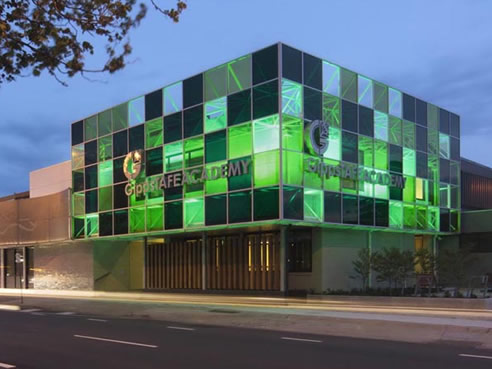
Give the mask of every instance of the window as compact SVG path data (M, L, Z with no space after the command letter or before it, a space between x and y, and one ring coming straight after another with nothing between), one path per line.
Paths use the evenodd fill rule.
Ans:
M160 89L146 95L145 96L145 119L150 120L163 116L162 106L163 100L162 93L162 89Z
M303 54L304 60L303 67L304 65L304 84L318 90L322 90L322 63L321 59L319 59L308 54Z
M187 79L183 81L183 107L186 108L203 102L203 82L202 73L193 77Z
M253 60L253 84L255 85L276 78L278 74L278 48L276 44L272 46L264 49L254 53L252 58Z
M289 232L287 241L288 247L288 272L296 272L300 273L305 272L312 273L312 253L311 232Z
M284 77L297 82L302 83L302 52L285 45L282 45L282 72Z

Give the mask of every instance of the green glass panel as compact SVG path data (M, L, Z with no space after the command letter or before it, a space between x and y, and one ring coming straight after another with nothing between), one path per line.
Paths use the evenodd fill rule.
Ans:
M74 193L73 196L73 212L75 216L82 215L86 214L85 213L85 194L83 193Z
M359 152L359 164L366 167L372 168L374 164L374 152L373 141L371 138L364 136L359 136L359 142L358 146ZM385 168L380 168L383 169Z
M309 221L319 222L323 222L324 218L323 213L323 190L310 189L306 188L304 190L304 220Z
M158 204L162 204L164 200L164 193L162 189L158 188L157 188L152 191L147 192L146 195L146 203L147 205ZM150 182L156 179L159 181L161 176L159 175L158 175L154 177L149 177L146 179Z
M111 110L107 110L98 114L98 135L99 137L112 133L112 117Z
M274 115L253 121L253 143L254 153L258 153L280 148L279 147L279 115Z
M145 222L146 208L144 207L139 207L137 208L131 208L130 211L130 233L144 232L145 230Z
M188 183L190 184L185 184L184 189L184 197L189 199L190 198L203 197L204 193L204 187L205 187L204 183L198 183L194 184ZM196 169L201 173L203 169L204 168L200 167ZM216 173L220 172L219 171L219 168L218 168Z
M110 187L104 187L99 189L99 211L111 210L113 208L112 204L113 198L113 190L112 186L108 186Z
M72 168L73 169L83 168L85 161L84 144L79 144L81 145L72 146L71 156Z
M205 199L205 225L212 225L225 224L227 221L227 194L220 194L222 195L207 196Z
M303 176L303 154L297 152L283 151L283 183L288 184L302 186Z
M302 87L300 84L284 79L282 81L282 113L287 114L291 116L298 117L302 117L303 98L302 93Z
M341 181L341 185L342 191L343 193L352 194L356 195L358 192L358 181L352 179L342 178Z
M205 118L205 133L206 133L226 128L227 126L227 101L225 96L221 98L205 103L205 112L204 110Z
M358 103L367 107L372 108L373 106L373 81L367 78L360 75L358 75Z
M228 76L228 92L233 93L238 92L244 89L251 87L251 55L247 55L247 56L237 59L227 64Z
M84 123L85 131L85 136L84 140L87 141L91 140L97 137L97 115L95 115L85 119Z
M376 82L374 82L374 109L375 109L382 112L388 113L388 88L386 85Z
M113 182L113 163L112 159L107 161L99 163L98 169L99 173L98 174L98 182L100 187L111 185Z
M448 159L450 158L450 143L449 136L445 134L441 133L439 133L439 153L440 157Z
M415 176L416 174L416 154L415 150L410 149L406 148L403 148L403 174L406 175L411 176Z
M138 194L135 191L130 197L130 206L135 206L144 205L146 199L145 194L142 190L142 192ZM142 187L146 180L142 178L135 181L135 186L141 185Z
M439 193L439 199L440 207L443 208L450 208L450 185L446 184L440 184Z
M98 149L99 161L104 161L108 159L112 158L112 136L104 136L106 137L101 137L98 141Z
M396 145L402 146L402 123L401 119L391 116L389 118L389 142Z
M439 158L436 156L429 155L428 158L428 171L429 173L428 178L433 181L437 183L439 183Z
M378 169L385 170L389 169L388 168L388 145L385 141L374 140L374 152L375 150L374 159L374 167Z
M85 221L84 217L73 217L72 226L73 238L84 238L85 234Z
M402 96L401 92L396 90L392 88L389 88L389 114L390 114L396 117L401 118L402 112Z
M337 192L340 191L340 177L336 176L332 176L328 178L324 178L323 182L324 184L324 189L326 190L333 191ZM324 159L324 163L328 165L331 165L336 166L340 164L339 162L334 160Z
M132 100L128 103L128 116L129 126L134 126L138 124L143 123L145 120L145 101L143 96Z
M203 163L204 155L204 141L203 136L190 139L184 141L184 159L186 168L204 164Z
M319 176L318 173L308 171L308 164L309 160L318 160L318 157L313 156L311 155L305 154L303 155L304 161L304 168L303 172L304 180L304 186L307 187L311 188L320 189L322 188L323 181L322 177Z
M128 127L128 107L127 103L124 103L117 106L112 109L113 125L113 131L118 131L120 130Z
M163 96L164 102L164 114L166 115L174 113L182 110L183 106L182 81L169 86L165 87Z
M165 145L164 148L165 168L165 172L169 172L183 168L183 141L179 141L174 143Z
M160 146L163 144L163 123L162 118L158 118L151 121L145 123L146 143L146 148L152 148Z
M254 169L251 163L249 167L247 173L243 173L242 175L238 176L232 176L228 178L228 185L229 191L232 191L251 187L252 179L252 172ZM251 156L248 157L238 158L229 161L229 165L234 165L238 162L242 160L251 160Z
M165 214L164 218L165 222L165 229L176 229L183 228L183 201L174 201L172 202L168 202L164 205L165 209Z
M341 81L342 97L353 102L357 102L357 74L348 70L341 68Z
M439 231L440 226L439 222L440 216L440 212L438 207L435 207L429 206L428 211L428 229L434 230L435 231Z
M415 177L408 177L407 175L405 186L403 190L403 200L406 202L415 202Z
M427 105L427 119L428 129L438 130L439 128L439 108L436 106L429 103Z
M185 227L191 227L204 225L204 198L193 198L191 199L186 199L184 203L185 217L184 215Z
M403 214L404 228L407 228L412 229L416 228L416 210L414 205L408 204L404 204L403 209Z
M328 62L323 61L322 73L323 77L323 92L336 96L340 96L340 67Z
M163 228L163 205L151 205L153 206L148 206L146 209L146 221L147 231L151 231L162 230Z
M415 124L412 122L403 120L403 146L411 149L415 149L416 148L415 131Z
M205 192L207 195L210 194L215 194L220 193L227 192L227 186L228 180L227 178L223 178L219 177L215 179L210 179L205 182ZM207 170L211 170L212 167L219 167L224 164L228 164L226 163L228 162L224 161L223 162L219 162L211 164L206 165ZM246 187L250 187L250 184L249 186Z
M232 159L244 156L252 155L252 127L251 123L247 123L241 125L233 126L228 128L228 158Z
M387 142L388 140L388 116L387 114L376 111L374 113L374 138L379 139Z
M373 197L374 195L374 186L372 183L361 180L359 182L359 195L367 197ZM372 171L372 168L366 167L363 169L370 171Z
M429 129L427 130L428 134L428 153L431 155L439 155L439 133L437 130L433 129Z
M279 218L279 187L272 187L268 188L254 189L254 220L259 221Z
M415 192L416 202L421 203L428 203L428 198L429 200L428 193L428 184L429 184L427 180L420 178L416 178L415 183Z
M417 208L416 225L417 229L419 229L424 230L428 228L427 211L427 207L423 206L418 206Z
M403 226L403 205L401 202L395 201L391 201L390 199L389 204L389 221L390 227L395 228L401 229Z
M374 184L374 197L381 199L388 199L389 197L389 186L385 185ZM378 173L384 174L388 172L376 169L375 168L375 172Z
M212 133L205 135L205 162L208 163L226 159L226 130L224 130Z
M225 96L227 93L227 82L228 74L227 65L222 65L204 73L204 93L205 101L208 101Z
M86 236L89 237L95 237L99 235L99 215L97 214L92 214L85 217L85 224Z
M294 187L284 186L283 189L283 202L284 218L289 219L294 219L303 220L303 208L304 204L303 197L303 188L298 188Z
M276 185L279 183L280 176L279 169L279 150L269 151L260 153L254 155L254 186L257 187Z
M303 150L303 135L304 125L302 119L297 118L286 115L282 115L282 144L283 149L287 149L302 152Z
M322 117L325 122L329 123L330 127L340 128L340 113L341 115L340 106L340 99L336 97L327 94L323 94L322 97Z
M336 160L341 160L341 138L342 140L341 129L329 126L328 149L323 155L324 159L325 158Z

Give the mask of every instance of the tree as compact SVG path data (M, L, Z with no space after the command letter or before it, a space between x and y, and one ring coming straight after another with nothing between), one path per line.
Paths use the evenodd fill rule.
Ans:
M361 280L363 290L367 290L370 274L372 268L373 258L370 250L368 246L359 250L357 255L357 259L352 262L354 269L356 275L352 278L356 278Z
M131 29L138 26L147 13L147 5L142 2L137 4L136 0L1 0L0 5L0 83L14 81L16 77L30 75L38 76L45 70L65 86L67 84L59 77L64 76L71 77L78 74L83 75L87 73L106 72L113 73L125 67L126 61L132 50L128 36ZM95 69L87 69L85 58L95 52L94 40L101 39L106 43L105 49L107 60L103 65ZM153 0L145 0L150 2L155 9L177 23L182 12L187 6L185 2L178 0L174 8L163 9Z
M387 282L390 290L390 294L392 293L392 289L397 287L400 283L402 286L402 293L407 278L413 273L415 264L414 254L410 251L401 251L397 248L391 247L393 248L386 248L381 251L374 253L373 270L377 272L377 280L383 282Z

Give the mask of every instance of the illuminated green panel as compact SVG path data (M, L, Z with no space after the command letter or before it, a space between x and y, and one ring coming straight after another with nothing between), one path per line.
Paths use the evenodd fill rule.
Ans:
M349 179L343 178L345 179L341 179L341 189L343 193L353 194L356 195L358 191L358 186L359 182L355 180Z
M391 116L389 118L389 142L396 145L402 146L402 123L401 119Z
M403 200L406 202L415 202L415 177L406 177L406 181L405 186L403 190Z
M403 148L403 174L406 175L411 176L415 176L416 174L416 153L413 149Z
M286 115L282 115L282 145L283 149L287 149L297 151L303 151L303 129L304 127L303 120L298 118L293 117Z
M164 148L164 154L165 164L164 166L165 172L170 172L176 170L181 169L183 165L183 145L182 140L174 143L165 145Z
M143 191L137 195L135 191L130 197L130 206L144 205L145 203L145 195ZM145 181L146 180L142 178L135 181L135 185L143 185Z
M148 192L146 195L146 201L147 205L158 204L160 204L164 201L163 190L159 188L157 188L152 191ZM153 177L148 177L147 179L149 182L155 179L159 180L161 176L157 175Z
M440 212L438 207L435 207L429 206L428 211L428 229L434 230L435 231L439 231L440 226L439 222L440 216Z
M422 230L427 229L428 225L427 214L427 207L423 206L417 206L416 226L417 228Z
M288 184L302 186L303 176L303 155L302 153L287 151L283 151L283 183Z
M317 160L319 159L315 156L305 154L303 155L304 161L304 168L303 172L304 178L304 186L307 187L319 189L323 188L322 187L322 179L318 174L318 173L308 171L307 168L307 164L310 158L312 160L313 159Z
M93 237L98 236L99 232L99 223L98 225L99 215L97 214L93 214L86 216L85 221L86 236L89 237Z
M323 180L324 184L324 189L327 190L337 192L341 191L340 190L340 177L332 176L327 179L326 178ZM332 165L336 166L340 164L339 162L334 160L324 159L324 163L328 165Z
M208 101L225 96L227 93L227 78L228 76L227 65L223 65L208 71L204 73L204 95L205 101Z
M163 205L154 205L152 206L148 206L146 209L146 221L147 231L151 231L162 230L163 228Z
M374 82L374 109L375 109L379 111L387 113L388 111L388 88L386 85L376 82Z
M374 184L374 197L381 199L388 199L389 197L389 187L386 185L384 185ZM383 174L387 172L385 171L375 169L375 172Z
M108 187L100 188L98 192L99 198L99 211L104 211L113 209L112 203L113 203L113 191L112 185Z
M439 133L437 130L431 129L427 129L428 135L428 153L432 155L439 155Z
M403 120L403 146L411 149L415 149L416 148L415 131L415 124L409 121L408 121Z
M439 159L437 156L433 156L429 155L428 158L428 167L429 179L435 182L435 183L439 183Z
M98 114L98 136L103 136L111 133L112 131L112 115L111 110L107 110Z
M330 127L340 128L340 98L326 94L322 94L322 117L325 122L329 123Z
M190 227L204 225L204 198L194 198L192 199L188 199L184 201L184 209L185 213L184 218L185 223L184 226L186 227Z
M388 141L388 116L387 114L376 111L374 113L374 136L377 140L378 139L385 141Z
M218 99L211 101L205 104L205 133L211 132L225 128L227 125L227 105L226 96Z
M251 87L251 56L247 54L247 56L237 59L227 64L228 74L228 90L229 94L241 91L242 90Z
M81 168L83 167L85 162L84 153L84 144L80 144L72 147L71 155L72 161L71 159L72 164L72 168L75 169Z
M341 79L342 97L353 102L357 102L357 74L348 70L341 68Z
M321 190L310 189L304 188L304 220L308 221L323 222L324 218L323 217L323 191Z
M424 179L420 178L416 178L415 183L415 194L416 202L421 203L428 203L428 181Z
M164 102L164 114L167 115L182 110L182 99L183 101L182 92L182 82L179 82L164 88L164 92L163 96Z
M220 193L227 192L227 178L222 178L219 176L218 178L214 180L210 179L205 182L205 192L207 195ZM227 164L227 160L222 162L218 162L211 164L206 165L206 167L209 171L212 167L219 167L224 164Z
M440 184L439 192L440 206L442 208L450 208L450 185L446 184Z
M427 117L428 129L438 130L439 128L439 108L436 106L429 103L427 105Z
M112 137L110 134L109 136L101 137L98 141L98 153L99 161L103 161L112 158Z
M374 152L373 141L371 138L360 135L359 138L359 142L358 146L359 150L359 164L366 167L372 168L374 164Z
M130 233L143 232L145 231L145 222L146 208L144 207L139 207L137 208L131 208L130 211Z
M151 148L163 145L163 123L162 118L158 118L148 122L145 124L146 138L146 148Z
M369 79L360 75L358 75L358 103L365 106L372 108L373 106L373 84L372 80Z
M446 158L449 159L450 155L450 143L449 136L445 134L441 133L439 133L439 153L440 157Z
M322 73L323 79L323 92L328 93L335 96L340 96L340 68L335 65L325 61L323 61Z
M385 141L374 140L374 167L378 169L385 170L389 169L388 168L388 145Z
M339 128L335 128L330 126L329 128L328 147L327 151L323 154L324 158L326 158L336 160L340 160L341 158L341 131Z
M373 197L374 195L374 186L372 183L363 181L359 181L359 195L367 197ZM373 168L365 167L363 168L366 170L371 171L372 169Z
M113 182L113 160L109 160L105 162L101 162L98 167L98 182L100 187L111 185Z
M93 116L88 118L84 120L85 134L85 141L88 141L93 139L97 137L97 114Z
M82 215L86 214L85 213L85 194L83 193L74 193L73 196L73 211L75 216Z
M389 203L389 224L391 228L396 228L401 229L403 226L403 205L402 203L398 201L394 201L390 200Z
M392 88L389 88L389 114L390 114L396 117L401 118L402 110L402 93Z
M113 127L113 131L118 131L120 130L128 127L128 108L127 103L124 103L117 106L112 109Z
M145 104L144 97L140 97L130 101L128 105L128 110L129 124L130 126L134 126L145 121Z
M258 153L275 149L279 148L279 115L274 115L253 121L253 143L254 153Z
M204 183L199 183L191 184L193 183L189 183L184 185L184 197L186 198L190 198L203 197L204 193L204 187L205 187ZM200 174L204 168L200 167L195 169L199 171ZM215 170L215 173L219 174L220 167Z
M407 228L414 229L416 226L416 217L415 206L410 204L404 204L403 211L404 219L403 217L404 223L404 227Z
M240 125L234 126L228 128L228 158L231 159L252 155L252 124L250 123Z
M284 79L282 81L282 113L287 114L291 116L298 117L302 117L303 98L302 97L302 87L300 84Z
M273 151L264 152L254 155L254 186L257 187L275 185L279 183L280 174L279 171L279 153L278 149Z

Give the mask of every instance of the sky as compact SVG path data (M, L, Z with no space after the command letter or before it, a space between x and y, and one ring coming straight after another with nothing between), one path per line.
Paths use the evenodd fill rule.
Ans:
M461 148L462 156L492 167L490 151L492 104L492 1L488 0L370 0L187 0L188 6L177 25L153 10L149 2L149 11L141 26L130 34L133 51L130 62L124 70L114 74L93 76L91 81L78 77L66 80L68 87L64 87L49 75L19 78L16 82L0 85L0 155L3 159L0 171L0 197L29 189L29 171L70 159L70 124L112 106L200 72L279 41L357 72L461 115ZM89 66L102 63L101 54L87 59ZM164 7L174 5L173 0L155 0Z

